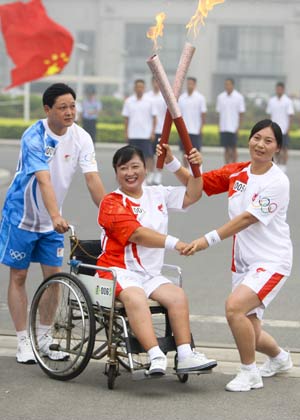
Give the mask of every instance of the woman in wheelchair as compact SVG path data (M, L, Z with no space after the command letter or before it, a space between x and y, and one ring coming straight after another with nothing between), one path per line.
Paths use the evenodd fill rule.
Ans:
M167 358L158 345L153 326L147 298L155 300L167 309L177 348L178 360L176 370L177 374L211 369L216 366L216 361L207 359L205 355L196 352L191 346L191 334L190 330L188 301L184 291L161 274L164 258L164 249L181 251L187 244L172 236L167 234L169 210L181 211L200 199L202 182L201 178L195 178L183 167L170 168L184 185L180 187L145 186L146 169L143 153L135 147L125 146L118 150L113 157L113 165L119 186L117 190L105 196L100 206L98 220L99 224L103 230L102 239L102 252L96 265L104 267L113 267L117 273L116 297L124 304L130 325L137 339L149 355L150 362L149 375L164 375L167 368ZM194 148L187 158L190 163L201 164L201 154ZM173 160L172 152L167 147L166 165ZM102 278L104 273L97 272Z

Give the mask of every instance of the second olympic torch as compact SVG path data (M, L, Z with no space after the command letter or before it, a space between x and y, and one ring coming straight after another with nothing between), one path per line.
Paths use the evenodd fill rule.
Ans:
M193 56L196 48L187 42L184 46L177 69L173 85L173 91L176 99L178 100L182 89L185 78ZM165 116L160 142L160 146L161 145L168 143L172 125L172 118L168 109ZM165 148L162 149L163 153L157 158L157 168L162 169L164 164L165 156Z
M166 74L158 56L159 55L154 55L148 59L147 63L152 73L158 84L165 101L168 107L168 109L176 127L178 133L183 145L185 151L188 155L193 147L193 146L183 119L181 113L180 109L178 104L173 90ZM199 165L191 165L191 169L195 178L200 177L201 175Z

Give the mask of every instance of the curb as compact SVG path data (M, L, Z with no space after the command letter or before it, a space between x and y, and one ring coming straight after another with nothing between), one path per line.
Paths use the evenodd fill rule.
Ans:
M238 352L235 348L220 345L220 347L215 347L208 345L198 344L196 346L197 350L206 354L210 358L216 359L218 361L218 365L214 370L214 372L229 375L234 375L239 370L240 362ZM15 357L17 344L17 338L14 336L0 335L0 357ZM291 351L291 355L293 360L294 366L290 371L279 375L288 378L300 378L300 351ZM262 364L265 360L265 356L261 354L257 354L257 359L258 365ZM170 366L172 365L174 358L174 354L169 352L168 357ZM99 363L105 363L104 359ZM90 361L96 364L96 361L92 360Z
M5 169L0 168L0 187L5 186L9 181L11 177L11 175L9 171Z

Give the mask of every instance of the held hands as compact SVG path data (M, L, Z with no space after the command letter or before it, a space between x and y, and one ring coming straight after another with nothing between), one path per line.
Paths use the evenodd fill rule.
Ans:
M186 256L190 256L195 254L195 252L201 251L206 249L209 246L207 241L205 237L201 237L197 239L188 244L182 249L180 249L180 254ZM177 245L176 248L177 250Z
M66 233L68 230L69 226L67 221L60 215L52 217L52 221L54 230L59 233Z
M175 248L181 255L182 253L182 251L190 244L188 244L185 242L183 242L179 240L176 244Z

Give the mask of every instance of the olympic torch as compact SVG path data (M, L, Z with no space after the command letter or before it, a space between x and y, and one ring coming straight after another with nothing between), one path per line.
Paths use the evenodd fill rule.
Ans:
M184 46L176 73L173 85L173 90L176 101L179 98L183 85L185 78L193 56L196 49L191 44L187 42ZM168 143L172 125L172 117L168 108L165 118L160 141L160 145ZM165 156L166 152L164 148L162 148L162 154L158 157L156 165L158 169L162 169L164 164Z
M158 84L162 94L168 107L168 109L176 127L178 133L181 140L186 153L189 154L193 146L181 114L181 112L174 93L167 76L161 63L158 55L153 55L146 61L152 73ZM191 167L194 177L196 178L201 176L200 169L198 165L192 164Z

